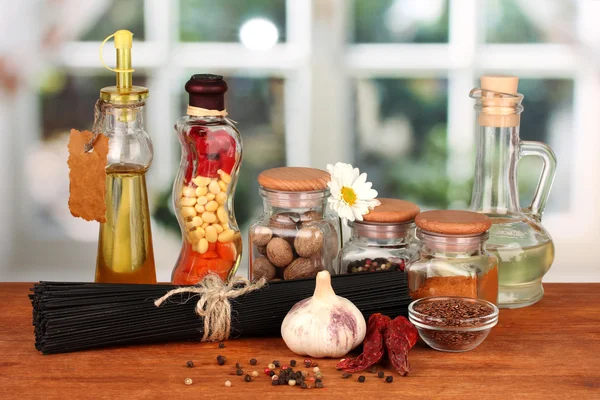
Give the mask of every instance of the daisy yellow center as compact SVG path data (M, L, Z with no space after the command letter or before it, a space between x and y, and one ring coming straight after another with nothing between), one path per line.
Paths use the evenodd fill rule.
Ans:
M353 206L356 202L357 198L356 193L353 188L349 187L342 187L341 190L341 196L345 203L346 203L350 206Z

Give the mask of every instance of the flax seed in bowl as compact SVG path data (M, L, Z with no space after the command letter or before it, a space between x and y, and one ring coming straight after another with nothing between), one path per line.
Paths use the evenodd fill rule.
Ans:
M462 297L427 297L412 302L409 307L409 319L417 328L422 339L431 347L439 351L454 352L462 352L472 350L483 342L493 327L497 324L499 311L495 305L485 300Z

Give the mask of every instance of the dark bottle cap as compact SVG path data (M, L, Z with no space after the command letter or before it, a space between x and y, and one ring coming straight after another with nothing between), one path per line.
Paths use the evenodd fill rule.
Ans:
M227 84L220 75L204 74L194 74L185 85L185 89L189 94L189 105L195 107L220 111L225 109L224 95L228 88Z

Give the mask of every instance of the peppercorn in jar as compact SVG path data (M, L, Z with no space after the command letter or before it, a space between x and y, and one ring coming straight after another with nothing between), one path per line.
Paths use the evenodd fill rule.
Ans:
M348 222L352 232L351 239L346 243L340 253L340 273L374 272L391 270L404 271L406 267L415 257L417 253L414 218L421 211L416 204L406 201L397 199L379 198L381 204L362 217L363 221Z
M295 167L285 167L266 170L259 175L258 180L260 187L259 192L264 202L264 214L248 229L251 248L249 271L250 279L254 281L264 277L268 280L288 280L315 277L319 271L327 269L330 273L335 274L340 241L339 223L337 218L327 207L329 192L327 184L330 180L330 173L318 169Z
M467 211L446 210L424 212L416 216L417 236L420 241L419 259L407 267L410 294L413 299L435 296L456 296L483 299L497 305L498 295L498 264L495 256L487 252L485 246L491 221L486 215Z

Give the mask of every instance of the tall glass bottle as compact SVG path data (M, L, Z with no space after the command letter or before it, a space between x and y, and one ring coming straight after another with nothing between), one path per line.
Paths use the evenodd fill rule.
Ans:
M539 301L543 296L542 279L552 265L554 258L554 246L550 236L540 223L542 214L554 179L556 164L556 158L550 147L540 142L521 141L519 136L520 114L523 109L522 105L523 95L517 92L518 78L507 76L483 76L481 80L481 88L472 89L470 97L476 99L477 123L477 155L471 209L488 215L492 220L487 249L497 256L499 263L499 306L506 308L524 307ZM530 207L525 209L520 208L517 181L517 163L523 156L538 156L544 161L540 179Z
M233 209L233 198L242 156L242 143L240 133L226 117L224 95L228 88L226 83L220 75L198 74L192 76L185 86L189 96L187 115L179 119L175 125L182 148L180 167L173 186L173 199L175 211L181 228L183 239L182 249L172 274L172 282L176 284L197 284L208 272L217 273L224 281L234 275L240 263L242 251L242 240Z
M156 276L145 175L153 159L152 143L143 126L143 109L148 93L148 88L132 85L131 49L132 45L132 32L120 30L106 39L104 43L113 35L117 54L117 64L115 69L108 68L116 73L116 86L106 87L101 90L100 99L96 105L96 128L110 139L106 170L107 174L105 201L107 207L106 222L100 225L96 272L95 282L128 283L156 283Z

